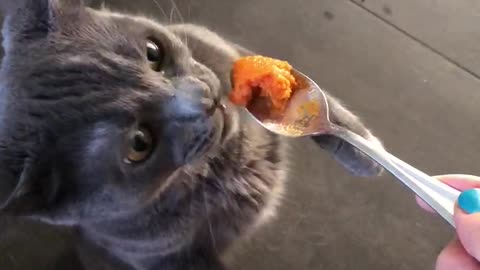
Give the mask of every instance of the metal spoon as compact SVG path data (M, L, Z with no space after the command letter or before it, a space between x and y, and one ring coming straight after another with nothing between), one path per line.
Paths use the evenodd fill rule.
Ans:
M262 106L258 104L246 108L250 113L259 123L272 132L289 137L294 137L315 136L324 134L328 134L336 136L346 141L364 153L377 162L414 192L437 212L451 225L455 227L453 216L454 206L460 192L447 185L442 183L394 156L383 149L375 146L362 137L344 128L334 124L329 119L329 113L328 104L326 96L319 86L311 79L295 69L293 73L297 80L298 88L292 96L284 112L280 115L274 118L267 116L265 110L260 109Z

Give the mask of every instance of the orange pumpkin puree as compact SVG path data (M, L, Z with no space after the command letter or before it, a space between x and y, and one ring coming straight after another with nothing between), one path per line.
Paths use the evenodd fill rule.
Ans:
M234 63L232 74L233 90L229 97L234 104L247 107L256 99L260 97L270 101L268 105L272 111L279 112L284 110L296 86L296 80L292 73L292 66L287 62L263 56L250 56L241 58Z

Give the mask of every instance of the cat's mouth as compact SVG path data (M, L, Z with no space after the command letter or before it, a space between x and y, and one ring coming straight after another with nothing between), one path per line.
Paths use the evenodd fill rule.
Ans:
M233 107L229 101L218 98L213 98L215 99L203 100L202 103L209 104L208 108L206 112L209 117L213 121L215 132L216 142L221 144L227 140L230 136L233 131L236 122L235 111Z
M207 107L206 113L211 117L215 112L216 110L220 108L220 103L219 99L206 99L202 100L202 103L207 104L208 104Z
M218 100L215 111L219 112L219 123L216 123L217 128L219 128L220 138L220 143L227 141L231 136L235 129L235 125L237 121L236 116L235 109L229 101L225 100Z

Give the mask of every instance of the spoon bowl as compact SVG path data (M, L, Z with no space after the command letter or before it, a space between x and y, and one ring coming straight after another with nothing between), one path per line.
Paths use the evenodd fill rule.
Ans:
M299 71L293 69L293 74L297 82L297 86L291 97L287 106L281 115L275 114L275 117L268 117L272 114L260 112L259 106L249 106L248 110L260 124L272 132L289 137L299 137L330 133L331 125L329 118L329 112L327 99L325 94L315 82Z
M383 149L351 131L331 123L329 116L329 108L326 94L322 90L311 78L294 69L292 73L296 79L297 86L284 110L281 114L265 112L264 102L259 102L247 107L247 111L263 126L272 132L283 136L292 137L318 136L326 134L333 135L349 143L377 162L421 198L445 219L450 225L455 226L453 219L454 206L460 192L426 174L403 161Z

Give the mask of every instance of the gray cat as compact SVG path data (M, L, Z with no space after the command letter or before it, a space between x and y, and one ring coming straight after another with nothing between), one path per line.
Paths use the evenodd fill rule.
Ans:
M280 201L288 167L286 143L283 139L265 130L225 99L230 87L229 71L234 60L250 52L201 27L193 25L161 25L145 18L94 10L83 6L80 0L0 0L0 7L6 17L3 29L5 55L0 72L0 189L3 201L1 214L32 219L54 225L74 227L87 244L80 248L80 257L86 269L225 269L221 258L236 241L269 219ZM381 173L380 167L346 143L328 136L313 139L352 173L361 176L372 176ZM356 117L330 96L332 120L381 145ZM104 262L101 266L89 265L93 256L101 256Z

